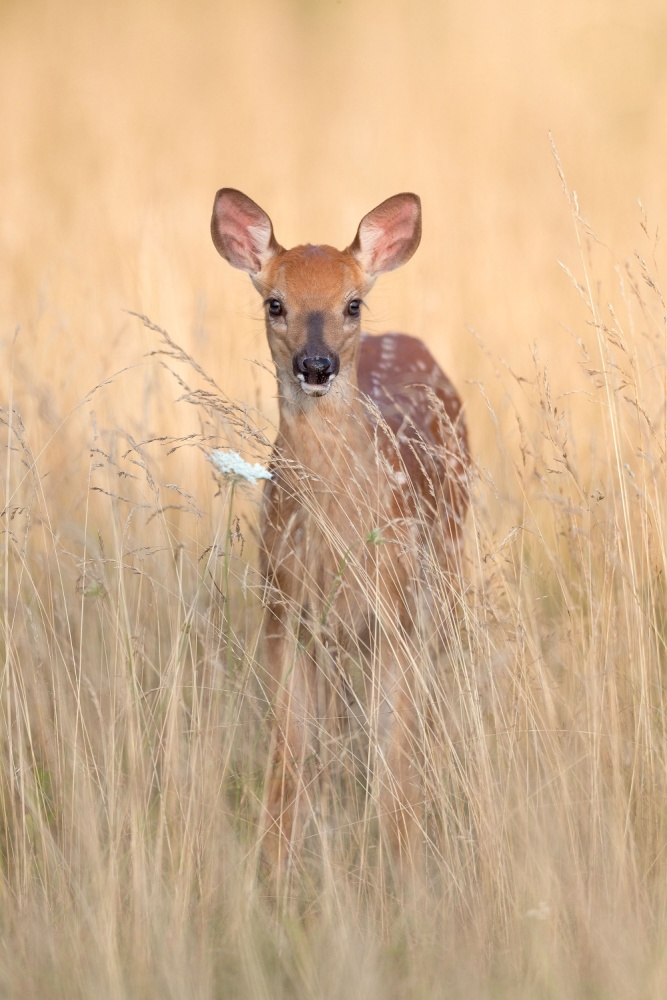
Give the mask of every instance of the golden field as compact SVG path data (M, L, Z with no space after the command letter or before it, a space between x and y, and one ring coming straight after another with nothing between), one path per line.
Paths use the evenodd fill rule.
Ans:
M0 246L1 613L0 994L13 997L378 997L663 998L667 989L666 464L666 312L661 290L667 210L667 10L656 0L578 3L284 0L88 3L0 2ZM362 214L393 193L412 189L422 196L425 234L409 266L381 280L369 299L368 329L418 332L454 380L464 398L476 468L456 622L439 622L440 641L424 644L437 670L424 757L426 875L400 891L373 851L378 831L364 816L363 791L332 795L319 849L278 899L261 864L257 824L267 758L266 705L261 696L261 606L256 554L258 494L217 481L205 456L212 447L231 445L253 460L265 457L278 413L260 302L246 276L222 264L207 231L214 192L223 185L241 188L270 213L280 242L350 243Z

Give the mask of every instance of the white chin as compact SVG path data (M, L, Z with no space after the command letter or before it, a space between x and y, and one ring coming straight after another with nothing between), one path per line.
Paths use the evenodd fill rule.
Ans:
M314 397L321 397L325 395L330 391L333 381L333 376L327 383L314 385L309 384L304 381L299 380L300 387L307 396Z

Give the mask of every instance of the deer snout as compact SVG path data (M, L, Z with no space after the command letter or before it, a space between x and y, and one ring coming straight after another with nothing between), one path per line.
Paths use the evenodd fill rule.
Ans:
M333 353L310 355L307 350L303 350L294 355L293 362L293 370L296 377L302 384L305 391L311 391L305 387L319 388L320 394L322 390L327 391L331 383L339 371L340 364L338 355Z

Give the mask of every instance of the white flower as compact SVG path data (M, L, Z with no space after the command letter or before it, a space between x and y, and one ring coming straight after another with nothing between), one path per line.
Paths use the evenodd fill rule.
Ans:
M247 462L236 452L229 450L214 450L207 456L218 472L224 475L253 484L262 479L272 479L272 473L261 465L257 463L253 464Z

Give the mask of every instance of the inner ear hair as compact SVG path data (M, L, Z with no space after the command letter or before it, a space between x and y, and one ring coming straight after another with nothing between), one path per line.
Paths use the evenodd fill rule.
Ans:
M232 188L223 188L218 191L215 198L211 222L211 233L214 244L221 256L233 266L254 275L260 273L268 261L280 248L275 238L271 221L266 212L244 193Z
M357 258L366 272L372 277L400 267L410 259L418 247L421 237L421 204L418 195L406 192L389 198L366 215L361 221L354 241L349 249Z

